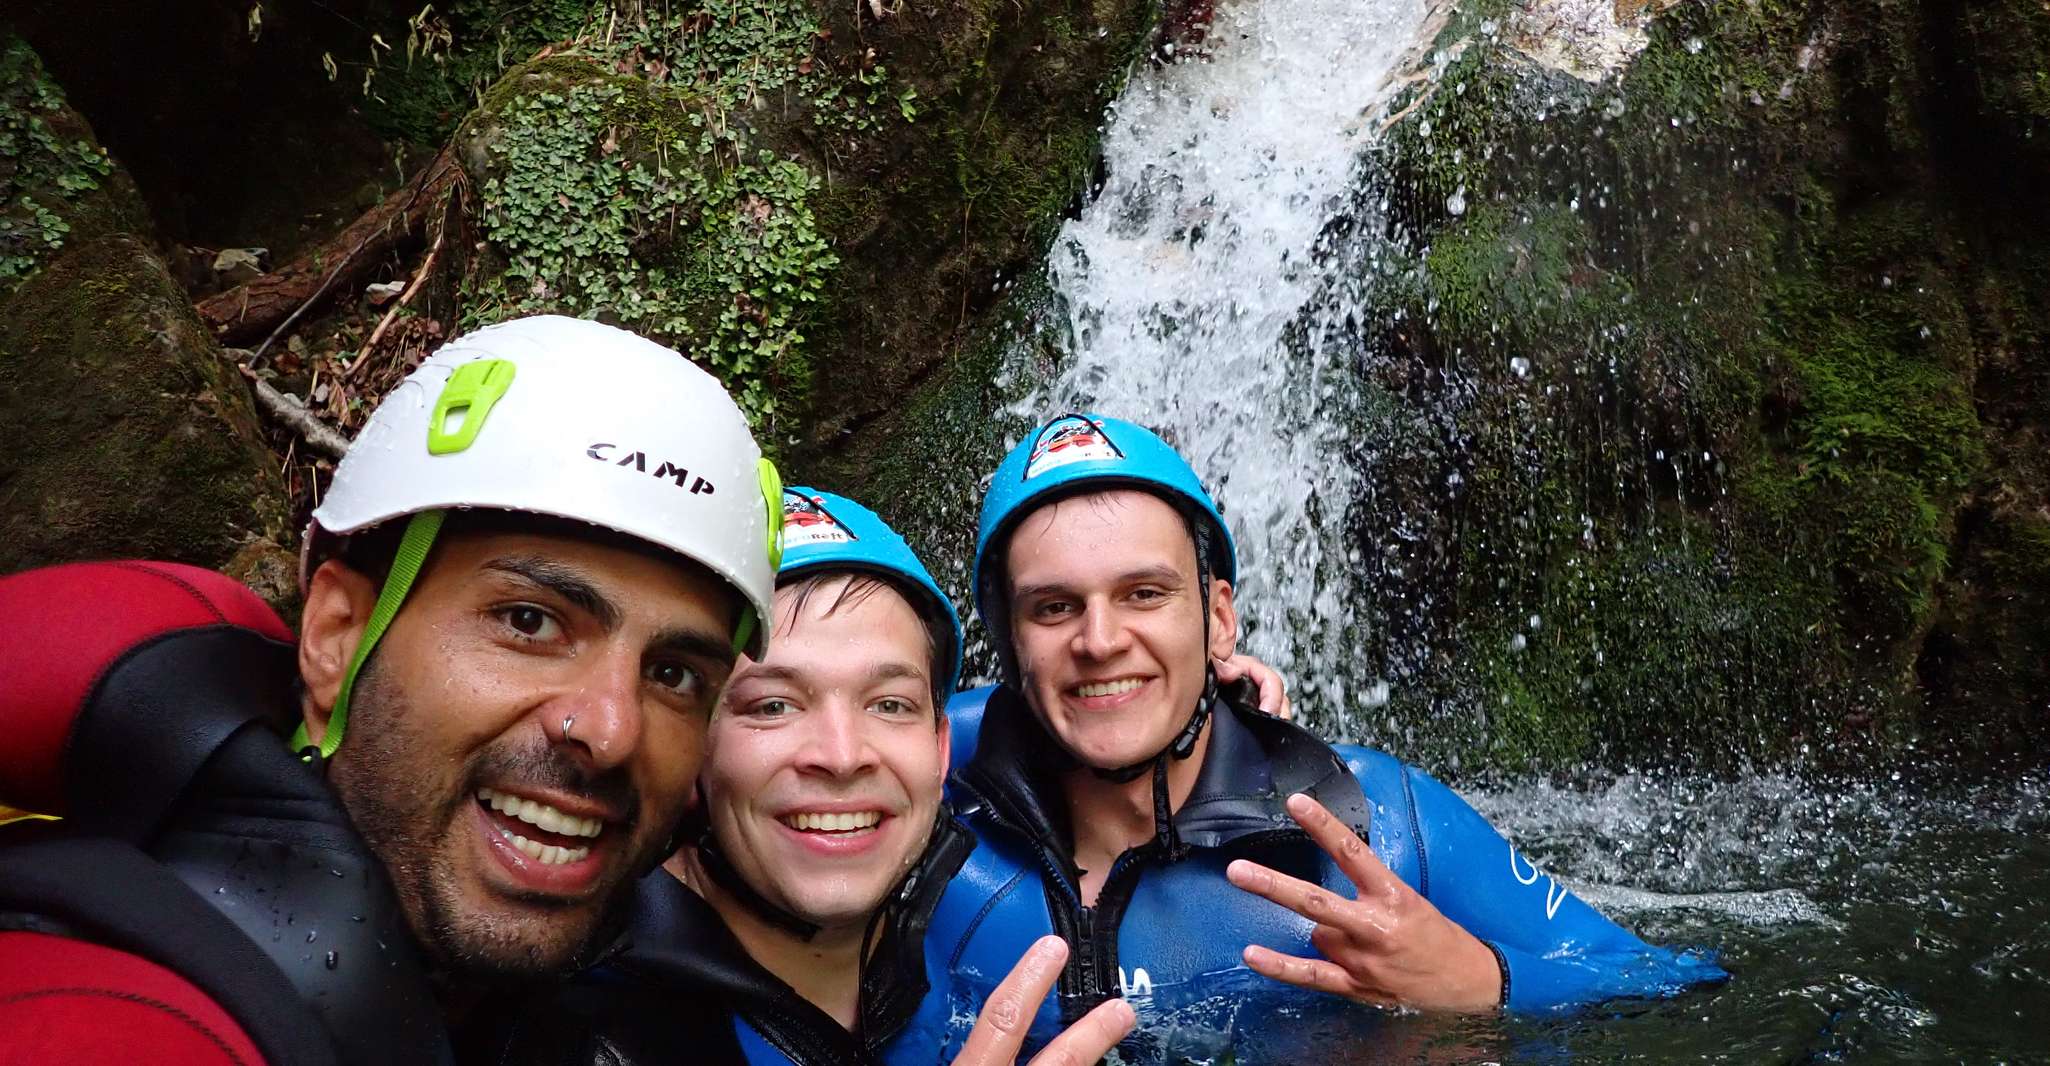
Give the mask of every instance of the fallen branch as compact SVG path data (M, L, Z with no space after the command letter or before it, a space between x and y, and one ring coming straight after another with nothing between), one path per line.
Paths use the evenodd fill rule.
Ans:
M410 240L423 232L443 193L460 182L463 174L450 149L444 149L405 187L393 193L324 245L279 269L260 276L239 287L202 300L195 306L199 315L224 345L239 346L265 336L260 352L295 321L331 292L357 292L366 277Z
M314 449L335 460L340 460L349 448L349 439L311 413L297 397L281 392L260 377L246 364L238 364L239 371L251 381L258 405L264 413L281 425L294 431Z
M445 232L437 232L433 243L411 283L380 320L356 358L341 375L345 381L354 381L376 346L398 314L424 286L430 275L445 238Z

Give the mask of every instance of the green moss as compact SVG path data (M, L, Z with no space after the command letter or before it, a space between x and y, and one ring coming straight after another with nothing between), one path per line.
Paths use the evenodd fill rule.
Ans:
M1487 202L1435 233L1425 258L1430 311L1442 327L1472 337L1492 335L1526 336L1560 330L1599 329L1612 324L1630 298L1628 285L1592 265L1587 254L1592 241L1583 217L1557 204L1514 209L1504 204Z
M554 58L512 75L492 98L479 222L503 265L474 284L467 312L476 323L541 311L602 316L676 346L722 377L757 422L768 428L808 384L803 332L838 260L821 235L809 203L820 182L801 164L757 148L702 98L610 75L575 58Z
M105 149L93 142L66 107L61 90L50 80L33 51L18 37L0 35L0 295L10 291L64 245L73 228L73 216L116 170Z
M1782 0L1711 0L1674 9L1652 24L1649 45L1628 72L1620 97L1628 108L1642 111L1667 129L1699 125L1733 131L1754 121L1761 113L1777 118L1786 116L1785 88L1801 71L1801 52L1810 41L1815 4Z
M1845 616L1853 630L1895 636L1916 631L1928 616L1934 585L1945 571L1954 510L1986 462L1981 426L1970 385L1974 362L1970 325L1939 256L1943 251L1929 221L1909 204L1880 204L1844 220L1828 201L1817 201L1805 209L1808 237L1787 260L1768 317L1780 335L1798 403L1789 434L1802 502L1827 518L1833 562L1846 588Z
M914 86L896 83L871 49L837 47L816 6L796 0L710 0L656 10L638 5L601 5L567 47L507 74L486 96L468 136L493 263L469 288L472 323L541 310L603 316L677 346L723 378L770 440L784 437L811 384L810 332L824 314L839 258L829 237L857 224L864 197L830 198L812 143L850 147L916 120L922 104Z
M1377 295L1399 350L1449 381L1416 397L1447 443L1379 482L1430 485L1457 469L1459 486L1426 503L1456 554L1431 596L1456 603L1419 639L1439 650L1410 685L1408 715L1486 723L1463 735L1499 762L1553 765L1582 758L1767 757L1911 730L1920 702L1904 689L1932 630L1968 632L1961 610L1984 596L1958 581L1988 549L1961 522L1995 465L1978 377L1989 339L2016 353L2034 350L2039 302L2012 284L2026 267L1978 247L1916 160L1936 151L1926 96L1929 58L1907 48L1916 20L1891 6L1859 22L1854 43L1829 35L1831 4L1710 0L1674 7L1653 24L1648 48L1619 83L1591 87L1527 67L1472 20L1448 30L1443 73L1394 105L1410 109L1376 159L1394 184L1390 200L1410 255ZM2015 358L2003 373L2026 393L2030 379Z

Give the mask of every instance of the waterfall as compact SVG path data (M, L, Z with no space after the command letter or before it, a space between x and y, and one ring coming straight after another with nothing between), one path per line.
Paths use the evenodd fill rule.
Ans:
M1050 378L1035 381L1009 411L1021 425L1049 414L1086 408L1154 427L1185 454L1217 498L1239 547L1238 600L1246 649L1281 669L1303 701L1326 709L1385 702L1388 682L1349 667L1359 644L1355 548L1342 526L1360 487L1356 465L1348 460L1359 407L1358 388L1339 346L1322 343L1356 308L1331 300L1326 226L1343 212L1362 231L1355 199L1363 148L1377 130L1376 114L1428 19L1426 0L1242 0L1218 5L1202 54L1141 70L1112 107L1104 140L1105 181L1081 214L1063 227L1049 255L1051 346L1064 354Z

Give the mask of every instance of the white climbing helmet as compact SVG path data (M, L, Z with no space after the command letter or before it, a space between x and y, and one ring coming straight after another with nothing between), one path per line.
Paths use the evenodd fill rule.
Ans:
M716 379L673 350L626 331L591 321L540 315L483 328L447 342L383 400L345 456L311 522L302 561L301 587L338 538L398 518L474 507L561 516L624 533L695 560L728 582L750 606L735 637L740 649L760 658L766 639L780 535L780 485L773 466L764 460L741 412ZM432 528L420 540L404 584L409 584L433 536Z

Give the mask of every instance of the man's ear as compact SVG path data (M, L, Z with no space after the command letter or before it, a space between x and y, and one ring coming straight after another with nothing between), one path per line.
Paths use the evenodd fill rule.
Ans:
M302 711L309 739L316 743L322 738L348 668L361 640L379 593L373 579L332 558L321 565L310 578L302 612L298 653L299 668L304 684Z
M1218 579L1212 579L1209 603L1209 654L1215 659L1229 658L1236 651L1238 627L1231 583Z
M936 712L938 727L938 734L940 773L941 778L944 782L951 770L951 723L943 708Z

